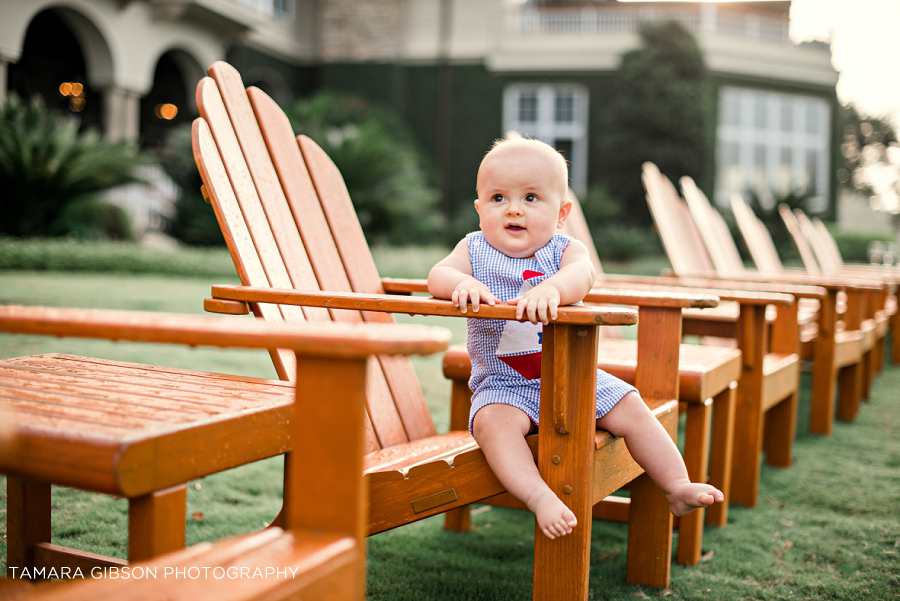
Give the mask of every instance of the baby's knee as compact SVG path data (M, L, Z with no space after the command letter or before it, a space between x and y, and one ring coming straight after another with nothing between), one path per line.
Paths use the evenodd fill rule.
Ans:
M604 415L597 419L597 427L607 430L615 435L622 435L624 429L633 424L637 419L651 415L651 413L645 402L637 391L631 391L625 395Z
M483 436L490 436L498 432L516 431L525 437L531 429L532 423L530 418L524 411L513 406L501 404L491 404L483 407L476 412L472 424L472 432L477 441Z

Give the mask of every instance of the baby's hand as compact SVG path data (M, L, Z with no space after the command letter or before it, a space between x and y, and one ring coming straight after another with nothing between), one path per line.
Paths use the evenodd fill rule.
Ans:
M531 289L522 296L511 299L506 303L517 306L516 318L521 321L526 315L528 320L535 324L540 322L546 325L552 320L556 320L558 316L557 311L560 299L560 294L557 288L550 284L543 283Z
M469 277L457 284L452 293L451 298L454 305L460 309L461 313L467 313L467 304L471 302L473 312L478 312L480 307L481 301L493 307L497 299L490 291L486 285L472 277Z

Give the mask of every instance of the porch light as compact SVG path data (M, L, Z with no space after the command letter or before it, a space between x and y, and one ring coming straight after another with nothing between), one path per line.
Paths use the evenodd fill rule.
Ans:
M168 103L163 104L159 104L156 106L154 111L157 118L168 120L172 120L177 114L178 110L176 105Z

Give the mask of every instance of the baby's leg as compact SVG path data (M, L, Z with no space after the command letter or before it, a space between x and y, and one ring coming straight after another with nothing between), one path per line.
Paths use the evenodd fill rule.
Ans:
M495 475L510 493L525 504L535 515L539 528L550 539L570 533L577 522L575 515L553 492L541 477L525 438L531 427L531 419L517 407L501 404L491 404L482 408L476 413L473 423L473 434Z
M665 429L658 421L638 394L631 392L624 397L605 415L597 420L598 426L624 439L631 455L665 493L672 513L677 516L683 516L700 507L724 500L724 495L713 486L703 483L691 483L681 454Z

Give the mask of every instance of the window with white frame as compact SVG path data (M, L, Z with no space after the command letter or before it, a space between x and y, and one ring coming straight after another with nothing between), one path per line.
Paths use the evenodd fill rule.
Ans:
M719 121L717 129L716 201L725 207L731 194L753 192L766 204L774 204L776 196L783 196L792 190L797 192L812 191L810 211L824 210L827 200L828 186L831 107L825 99L815 97L727 86L722 88L719 95Z
M584 87L574 84L512 84L506 88L504 94L503 123L504 131L512 130L545 141L561 152L569 162L570 185L576 194L583 195L587 186L588 94Z

